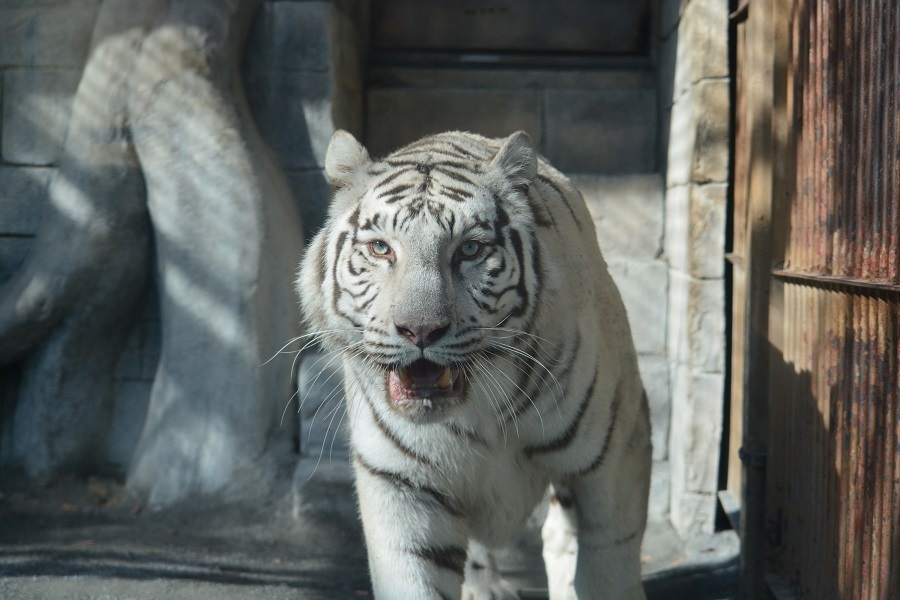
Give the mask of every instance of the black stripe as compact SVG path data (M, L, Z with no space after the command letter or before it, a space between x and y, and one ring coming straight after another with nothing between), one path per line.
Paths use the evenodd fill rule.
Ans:
M412 168L402 168L395 171L376 184L373 189L377 190L389 184L399 177L413 170Z
M530 305L529 293L527 287L525 275L525 261L524 248L520 232L515 229L510 229L510 239L518 262L520 266L520 275L517 284L517 289L523 303L511 311L514 316L523 316Z
M480 445L487 445L484 439L474 432L463 428L456 424L451 422L444 425L453 435L469 442L477 443Z
M404 488L411 492L420 492L425 494L431 498L445 510L450 515L458 518L464 515L463 511L457 504L455 500L448 495L431 487L418 484L404 476L397 473L376 468L365 462L358 453L354 453L354 460L369 473L374 476L382 479L394 486Z
M450 571L460 576L464 574L464 569L467 553L465 549L458 546L441 546L437 547L417 548L411 551L412 554L422 559L427 560L440 568Z
M585 467L571 474L578 476L583 476L588 474L600 467L606 455L617 421L617 413L621 398L620 392L618 390L611 407L610 423L601 449L598 455Z
M472 179L462 174L457 171L441 169L438 169L438 172L450 178L463 183L474 186L479 187L476 182ZM447 163L443 163L439 166L445 166ZM463 169L468 172L472 172L468 169Z
M452 598L443 592L442 590L438 589L434 583L431 583L431 586L435 593L439 596L440 600L454 600L456 599Z
M399 184L395 186L390 189L383 192L379 193L379 198L386 196L394 196L399 194L412 188L414 185L407 183L405 184Z
M581 421L585 414L592 398L597 380L597 371L595 370L594 376L588 389L578 408L575 416L562 435L551 441L538 445L527 446L524 450L526 457L531 458L535 454L542 453L555 452L563 449L570 445L575 438Z
M566 196L560 188L550 179L544 175L539 174L536 178L538 181L551 188L561 199L567 208L579 231L582 229L582 225L576 216L575 213Z
M376 425L385 437L404 455L422 464L432 468L436 465L428 458L422 455L405 445L396 435L381 418L369 400L368 396L364 395L371 411Z
M526 197L529 207L534 219L535 224L540 227L547 228L552 226L556 227L556 221L552 214L547 208L544 200L533 198L538 194L532 193L534 187L529 189Z

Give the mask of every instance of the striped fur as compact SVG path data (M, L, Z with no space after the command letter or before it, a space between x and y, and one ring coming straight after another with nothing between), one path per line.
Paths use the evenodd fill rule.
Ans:
M509 589L485 568L482 549L508 543L550 486L563 501L552 502L543 538L552 598L641 598L639 552L646 511L650 458L648 413L624 308L598 248L592 220L578 191L567 179L535 154L526 135L521 132L499 141L457 131L425 138L376 161L347 132L336 132L327 152L326 172L336 190L327 222L308 248L297 284L306 317L324 347L343 356L347 419L350 426L358 493L376 598L456 598L509 597Z

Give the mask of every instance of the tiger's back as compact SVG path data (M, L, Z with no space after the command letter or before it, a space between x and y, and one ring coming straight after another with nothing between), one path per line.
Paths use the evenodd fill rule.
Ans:
M458 131L425 138L375 162L349 134L337 132L329 148L325 171L337 189L327 223L308 249L297 284L306 316L325 347L342 354L357 488L377 598L459 597L467 557L476 554L468 542L495 546L510 540L551 483L562 502L551 505L545 550L552 597L561 597L571 585L574 555L547 549L560 541L558 533L580 523L578 566L573 583L580 597L641 598L639 556L649 478L649 421L624 307L599 251L593 222L579 193L564 176L536 155L524 133L497 141Z

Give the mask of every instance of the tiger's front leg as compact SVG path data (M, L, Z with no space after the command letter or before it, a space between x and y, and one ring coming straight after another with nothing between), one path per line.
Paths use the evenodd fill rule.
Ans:
M356 485L367 548L370 572L375 599L380 600L434 599L441 600L460 598L467 552L467 536L461 512L453 500L437 489L415 484L404 476L369 464L357 454L354 458Z
M622 435L620 441L614 438L609 452L596 468L587 473L566 479L565 485L554 484L554 494L542 532L550 600L585 600L590 599L645 600L641 577L640 552L645 527L651 460L649 425L646 419L640 417L630 435Z

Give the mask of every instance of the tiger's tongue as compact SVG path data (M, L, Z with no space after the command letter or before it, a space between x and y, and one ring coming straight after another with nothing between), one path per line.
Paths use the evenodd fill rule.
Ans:
M425 359L420 359L397 371L400 381L404 387L408 388L421 387L447 387L452 383L449 368L432 362Z

